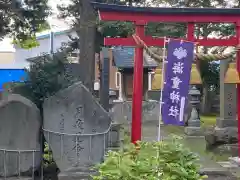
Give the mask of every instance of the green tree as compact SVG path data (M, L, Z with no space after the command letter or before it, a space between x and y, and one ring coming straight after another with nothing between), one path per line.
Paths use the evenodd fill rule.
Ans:
M71 0L71 3L67 5L59 5L59 9L61 13L60 17L63 18L69 17L73 18L73 22L72 27L76 30L77 34L81 39L81 43L77 37L74 42L75 48L79 49L81 53L80 54L78 62L79 62L81 68L79 72L82 82L88 87L90 91L93 91L94 72L95 60L95 52L100 51L100 45L102 44L104 35L106 35L101 27L99 26L96 13L91 4L91 0ZM124 1L108 0L100 0L97 2L109 3L122 4L126 4L131 5L135 2L138 2L138 0L128 0ZM106 30L107 25L102 25L105 27L104 31L108 31L114 35L117 33L111 31L116 29L114 25ZM129 31L122 31L121 35L128 32Z
M27 75L28 79L23 83L13 84L12 88L14 93L20 94L30 99L37 105L40 110L42 110L42 104L44 99L52 95L62 89L67 87L78 80L70 74L67 70L68 59L67 58L67 53L60 51L51 56L46 54L46 55L39 56L33 59L29 60L31 63L30 67L27 71Z
M15 43L25 48L28 48L32 46L36 45L35 37L35 33L43 29L47 28L46 19L50 12L50 10L47 4L48 0L0 0L0 14L1 18L0 23L0 40L7 35L13 38Z

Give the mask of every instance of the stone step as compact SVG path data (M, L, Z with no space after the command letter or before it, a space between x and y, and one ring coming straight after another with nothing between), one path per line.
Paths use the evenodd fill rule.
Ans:
M231 162L227 161L221 161L223 162L218 162L219 165L225 168L238 168L238 165L235 164Z
M209 177L205 180L235 180L239 179L230 172L224 168L220 167L222 168L202 168L200 173L203 175L207 175Z
M87 180L91 179L91 176L96 174L97 172L93 170L92 171L93 165L85 165L87 166L77 167L79 168L74 168L70 170L63 172L59 173L58 176L58 180L79 180L79 179L83 180Z

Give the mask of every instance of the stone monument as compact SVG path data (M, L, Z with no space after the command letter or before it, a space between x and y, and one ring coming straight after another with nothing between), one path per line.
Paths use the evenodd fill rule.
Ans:
M3 96L0 102L0 166L0 176L4 177L19 176L34 176L34 172L40 165L41 160L40 145L40 139L39 135L41 118L40 120L40 113L37 107L31 101L27 99L22 96L15 94Z
M43 125L44 135L53 153L53 157L57 165L62 172L70 170L74 168L76 169L86 165L98 163L102 161L107 147L109 130L111 125L111 120L108 114L94 98L88 90L80 81L71 86L58 92L55 95L45 99L43 106L44 114L44 121Z
M237 97L236 84L226 84L224 81L226 73L228 66L228 62L226 61L221 61L220 66L220 110L220 116L221 117L217 118L217 127L221 128L232 127L237 127L236 115L237 113Z
M233 73L236 71L232 66L228 68L229 64L229 62L227 61L221 61L220 66L220 116L217 120L215 129L212 131L207 132L205 136L207 143L208 147L210 147L215 144L217 144L232 143L237 142L237 131L238 133L236 116L237 114L237 98L236 79L236 75L238 78L238 74ZM225 83L226 78L227 77L231 79L226 82ZM233 64L231 63L230 63L231 66Z

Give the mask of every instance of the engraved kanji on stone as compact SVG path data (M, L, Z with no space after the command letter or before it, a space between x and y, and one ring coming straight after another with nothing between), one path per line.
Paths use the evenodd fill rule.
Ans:
M80 156L80 152L84 149L81 145L81 143L84 141L80 138L82 137L74 137L73 139L74 145L72 149L74 151L75 151L78 157Z
M64 130L64 123L65 119L64 118L64 114L59 115L61 116L61 119L59 124L60 128L60 131L63 132Z
M61 132L64 131L64 119L61 119L59 126L60 124L60 130Z
M172 103L176 103L180 102L180 96L179 92L174 91L170 93L170 98L172 101Z
M76 122L73 127L82 129L83 127L84 121L81 119L77 119Z
M77 134L82 134L84 129L83 125L84 125L83 111L83 107L82 106L78 106L76 109L76 113L75 113L74 117L76 120L74 125L73 126L74 128L78 128L76 129L80 131L77 132Z
M182 83L182 82L179 77L176 76L171 79L173 84L172 83L172 88L175 89L179 89L180 83Z
M83 107L82 106L78 106L76 109L78 115L82 117L83 117Z
M97 113L96 109L94 109L92 113L92 116L95 117L96 117Z
M231 116L232 116L232 112L228 112L228 115Z
M227 96L228 101L232 101L233 100L232 95L232 93L228 93Z

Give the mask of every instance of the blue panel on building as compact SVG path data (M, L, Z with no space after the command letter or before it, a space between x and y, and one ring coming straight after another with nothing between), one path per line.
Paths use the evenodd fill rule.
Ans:
M134 66L134 48L130 47L117 47L113 49L113 58L115 66L119 68L133 68ZM146 56L144 56L144 59L143 64L144 68L155 68L159 65L158 64L156 61L149 57L149 58Z
M4 90L3 89L3 85L6 83L13 82L24 82L26 80L27 76L27 72L23 69L0 69L0 91Z

